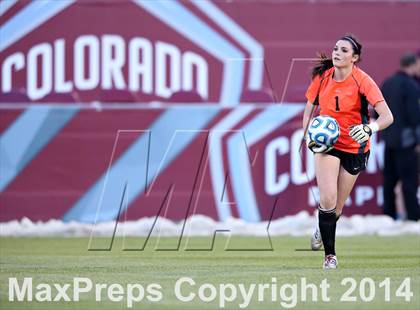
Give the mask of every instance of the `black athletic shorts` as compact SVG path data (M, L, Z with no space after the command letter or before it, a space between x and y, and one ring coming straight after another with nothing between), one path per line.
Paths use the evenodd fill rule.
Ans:
M360 154L356 154L345 152L334 148L326 153L324 153L329 155L334 156L340 159L340 165L348 172L353 175L356 175L362 171L366 169L367 162L369 157L370 151L365 152L367 153Z

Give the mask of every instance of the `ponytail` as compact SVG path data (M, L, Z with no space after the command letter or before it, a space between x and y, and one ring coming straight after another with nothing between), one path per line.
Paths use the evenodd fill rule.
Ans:
M318 59L315 64L315 65L312 69L312 79L316 77L317 76L322 76L323 73L327 70L333 67L333 63L332 59L327 57L325 53L321 53L318 55Z

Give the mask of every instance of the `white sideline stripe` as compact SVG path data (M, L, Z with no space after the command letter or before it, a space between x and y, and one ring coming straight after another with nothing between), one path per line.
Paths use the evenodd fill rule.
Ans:
M414 222L394 221L389 217L381 215L354 215L350 217L341 217L337 225L337 236L357 236L368 235L391 236L411 234L420 236L420 221ZM26 218L23 219L0 223L0 237L47 237L51 236L60 237L89 237L94 225L76 222L63 222L59 220L50 220L46 222L33 222ZM195 215L187 219L184 236L213 236L217 229L230 230L232 235L253 236L267 237L268 222L249 223L239 219L230 218L224 222L217 222L210 218L202 215ZM316 218L304 210L296 215L288 216L271 221L269 228L270 236L310 236L316 223ZM143 218L136 221L119 223L117 227L116 236L147 236L156 218ZM183 222L175 222L159 217L160 226L152 232L152 236L179 236ZM115 222L105 222L95 225L95 236L111 237L114 230Z

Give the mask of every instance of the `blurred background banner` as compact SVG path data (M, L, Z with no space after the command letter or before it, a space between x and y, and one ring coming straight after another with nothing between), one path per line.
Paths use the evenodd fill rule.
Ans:
M419 49L420 1L169 1L70 1L23 1L6 0L0 2L0 222L27 217L33 220L61 219L88 222L138 218L158 215L177 220L193 214L203 214L221 221L234 217L254 222L315 209L318 192L315 186L312 155L300 150L302 138L301 119L305 101L304 94L309 83L311 62L318 52L330 53L337 38L348 32L356 34L363 43L362 67L379 84L397 69L399 56L406 51ZM346 214L382 214L381 171L383 164L383 143L376 134L372 139L372 150L367 171L361 175L348 202Z

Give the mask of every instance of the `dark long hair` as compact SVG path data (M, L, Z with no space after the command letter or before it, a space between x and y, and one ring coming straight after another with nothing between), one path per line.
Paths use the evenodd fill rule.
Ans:
M333 63L332 59L326 56L326 53L320 53L319 52L317 61L316 61L311 73L312 77L313 78L314 78L319 75L320 76L327 70L333 67ZM351 34L347 34L339 39L340 40L344 40L349 41L351 45L353 50L353 55L359 55L359 59L355 62L357 63L361 61L361 54L362 46L360 42L355 36Z

